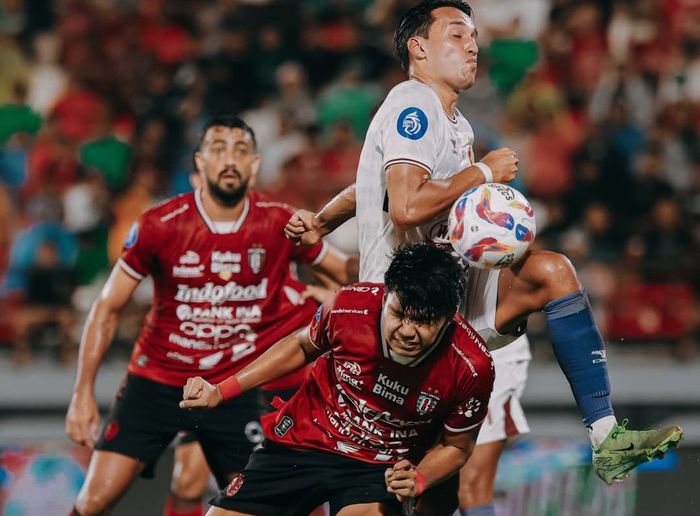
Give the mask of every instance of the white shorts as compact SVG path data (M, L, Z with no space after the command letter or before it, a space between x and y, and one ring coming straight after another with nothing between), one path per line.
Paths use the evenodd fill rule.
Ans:
M508 361L494 360L496 374L492 393L489 404L488 413L479 432L477 444L484 444L511 438L531 432L520 402L527 380L527 372L530 360L526 360Z

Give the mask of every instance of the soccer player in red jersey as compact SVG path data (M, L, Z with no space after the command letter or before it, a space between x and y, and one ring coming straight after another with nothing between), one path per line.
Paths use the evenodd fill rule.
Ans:
M247 365L279 339L304 326L318 306L313 300L303 298L304 287L290 270L293 262L303 263L346 284L346 260L323 243L307 248L296 246L284 238L283 228L292 212L288 206L271 201L247 189L259 163L254 133L239 117L222 117L211 120L206 126L194 159L203 185L193 193L177 196L145 212L133 227L121 257L94 304L84 328L73 395L66 418L66 431L75 442L95 448L74 512L84 516L107 513L138 475L147 472L179 431L194 433L220 486L244 467L252 447L245 433L247 423L259 419L257 392L251 392L204 414L186 413L177 408L186 379L199 374L216 383ZM113 337L120 310L126 305L139 282L150 274L154 283L153 303L132 353L126 376L104 428L98 438L99 415L93 389L99 364Z
M397 498L405 502L420 495L423 490L457 472L465 464L473 448L478 429L485 416L494 379L493 360L478 335L457 311L463 296L462 269L447 252L427 244L412 244L395 252L383 283L359 283L341 288L335 298L320 307L309 326L279 342L257 360L217 386L200 377L189 379L183 392L182 408L216 407L278 377L291 372L316 359L310 374L290 401L262 419L266 442L252 456L246 467L212 503L208 516L247 514L305 515L321 502L329 500L331 513L345 516L399 513Z

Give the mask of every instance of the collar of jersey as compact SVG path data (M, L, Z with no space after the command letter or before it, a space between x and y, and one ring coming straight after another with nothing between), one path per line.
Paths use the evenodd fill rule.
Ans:
M443 108L440 100L437 94L433 88L427 84L420 81L414 78L415 79L409 79L417 82L425 86L430 90L437 101L441 111L448 119L452 124L457 124L458 118L458 114L459 112L455 106L455 113L454 117L450 116Z
M196 189L194 193L195 204L198 211L205 224L212 233L217 234L222 234L217 230L216 226L211 219L204 208L201 198L201 189ZM246 218L250 207L250 202L247 194L244 199L244 206L241 214L231 229L231 231L226 233L235 233L239 230Z

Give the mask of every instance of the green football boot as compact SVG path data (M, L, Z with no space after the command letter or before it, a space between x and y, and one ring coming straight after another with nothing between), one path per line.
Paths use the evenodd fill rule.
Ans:
M671 448L677 447L683 436L682 428L675 426L654 430L645 431L627 430L626 426L629 420L625 419L620 426L616 424L598 448L593 449L593 467L597 475L608 484L622 480L628 476L630 471L641 464L659 458L663 458L666 452Z

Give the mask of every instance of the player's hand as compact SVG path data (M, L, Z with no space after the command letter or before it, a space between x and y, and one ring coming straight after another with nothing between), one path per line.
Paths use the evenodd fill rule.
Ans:
M385 482L388 492L395 494L398 501L403 502L405 499L417 496L417 485L416 481L417 477L416 468L409 461L404 459L393 465L393 468L385 470Z
M81 445L93 448L97 440L100 422L100 415L93 393L84 393L74 392L66 415L65 424L66 433L73 441Z
M315 213L305 210L299 210L292 215L284 229L285 235L288 239L298 245L311 246L317 243L323 236L316 228L314 222Z
M217 386L210 383L200 377L190 377L183 389L183 400L179 403L180 408L186 409L193 408L213 408L219 405L223 402L223 398Z
M498 183L507 183L516 178L519 160L516 154L512 149L506 148L501 148L490 152L480 160L491 168L493 175L493 182Z

